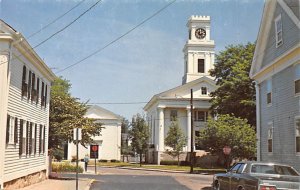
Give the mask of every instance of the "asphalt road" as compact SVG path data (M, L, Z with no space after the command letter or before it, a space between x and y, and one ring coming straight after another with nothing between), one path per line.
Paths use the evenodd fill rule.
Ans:
M79 178L84 178L95 179L90 189L91 190L170 190L211 190L212 175L191 174L185 173L181 173L159 172L155 171L135 170L130 169L110 168L99 168L99 166L97 170L98 174L95 176L93 168L89 168L87 174L79 174ZM67 174L66 177L74 177L74 174Z

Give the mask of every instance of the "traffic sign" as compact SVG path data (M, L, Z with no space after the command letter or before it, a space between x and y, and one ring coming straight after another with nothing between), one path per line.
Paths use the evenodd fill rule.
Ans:
M90 158L98 159L99 155L98 153L99 147L99 145L90 145Z

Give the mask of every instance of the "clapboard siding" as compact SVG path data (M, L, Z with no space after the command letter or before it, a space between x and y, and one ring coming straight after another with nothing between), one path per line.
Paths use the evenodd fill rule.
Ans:
M46 169L46 155L48 148L47 148L49 112L50 86L50 81L46 80L38 70L27 60L23 57L19 56L21 57L13 59L10 65L10 81L8 103L8 114L19 119L26 121L32 122L37 125L36 154L26 155L19 156L19 146L20 124L18 121L18 140L17 144L13 145L6 145L5 153L4 168L4 175L13 176L11 175L23 173L25 176L31 173L40 171L42 168ZM37 104L33 102L26 97L22 97L21 92L22 85L22 81L23 65L27 66L27 76L30 69L40 80L39 100ZM39 140L40 124L46 126L45 143L45 153L39 153ZM41 106L41 84L42 80L48 86L47 95L47 104L46 109ZM14 55L20 55L20 53L15 49L13 49Z
M265 81L260 84L260 98L261 106L260 106L262 115L261 120L261 145L262 161L272 161L289 164L294 166L300 172L300 156L297 155L295 151L295 116L300 115L299 108L299 97L294 95L294 74L295 70L294 66L290 66L284 70L272 76L272 105L267 105L266 100L267 89ZM273 121L273 152L271 153L268 152L268 123Z
M276 9L274 16L272 20L272 25L269 34L267 45L265 50L264 55L262 66L263 67L272 63L275 59L279 57L292 48L298 44L300 40L300 30L291 19L278 3L277 2ZM281 14L283 35L283 44L277 48L276 47L275 23L274 21L276 17Z

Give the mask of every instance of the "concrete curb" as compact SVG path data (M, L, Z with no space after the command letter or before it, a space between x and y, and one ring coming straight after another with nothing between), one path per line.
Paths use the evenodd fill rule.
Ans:
M84 190L90 190L92 184L94 183L95 179L91 179L88 184L85 188Z
M100 167L105 168L113 168L124 169L133 170L137 170L152 171L162 172L175 173L190 173L186 171L172 170L164 170L158 169L146 168L142 168L126 167L122 167L106 166L98 166L98 167L102 168Z

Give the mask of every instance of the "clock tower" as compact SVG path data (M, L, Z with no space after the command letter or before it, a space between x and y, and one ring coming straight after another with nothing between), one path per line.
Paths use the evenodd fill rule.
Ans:
M209 74L209 70L214 67L214 58L215 54L214 49L215 45L213 40L210 39L210 16L191 16L188 21L187 25L189 32L189 38L186 43L183 50L184 54L184 75L182 79L182 85L204 76L214 79Z

